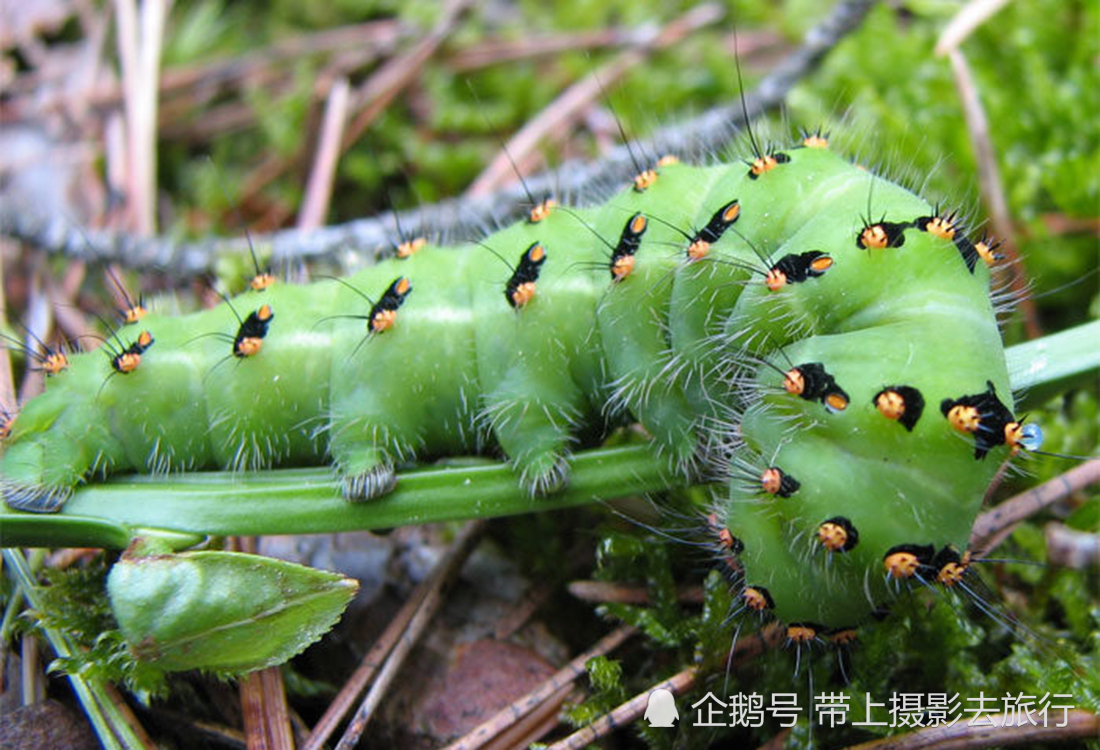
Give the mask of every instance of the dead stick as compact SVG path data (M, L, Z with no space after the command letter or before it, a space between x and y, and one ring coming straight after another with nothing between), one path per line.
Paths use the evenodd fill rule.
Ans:
M350 88L347 78L339 77L331 87L327 101L315 160L307 182L303 204L300 210L297 225L299 229L308 230L322 225L329 206L339 152L339 146L346 121Z
M988 120L964 54L957 48L950 51L949 56L966 122L969 136L974 149L982 198L989 213L993 231L1001 241L1001 248L1005 255L1005 262L997 268L1010 275L1010 287L1018 299L1029 338L1037 338L1042 335L1037 310L1029 294L1026 269L1017 248L1014 228L989 130Z
M1092 459L1051 480L1024 492L996 506L978 517L972 529L969 546L977 557L983 556L996 546L994 539L1012 526L1044 509L1055 502L1100 480L1100 459Z
M358 743L363 732L408 655L430 623L443 599L446 587L456 578L466 558L473 549L487 525L485 521L474 521L466 524L456 538L452 547L437 564L431 575L433 585L421 602L408 627L394 647L347 729L337 745L335 750L352 750Z

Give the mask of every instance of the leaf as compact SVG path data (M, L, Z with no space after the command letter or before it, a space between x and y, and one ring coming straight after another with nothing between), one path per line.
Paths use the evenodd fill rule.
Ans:
M358 589L357 582L343 576L261 556L217 551L122 558L109 572L107 587L113 611L135 657L170 671L200 668L232 673L246 672L286 662L330 629Z

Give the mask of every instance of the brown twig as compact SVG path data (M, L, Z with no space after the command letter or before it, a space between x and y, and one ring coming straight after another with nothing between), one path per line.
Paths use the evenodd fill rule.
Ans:
M188 244L169 237L143 238L124 232L89 231L89 243L64 217L39 215L11 210L6 201L0 204L0 232L52 252L101 261L116 261L130 267L158 268L180 280L209 272L219 252L248 253L244 238L209 238ZM792 86L814 69L837 43L860 25L875 0L841 0L826 18L807 33L802 44L745 96L745 107L750 120L781 103ZM252 238L259 244L268 244L280 260L302 260L340 257L352 248L378 256L389 250L395 224L392 213L303 233L295 229ZM402 213L399 218L407 233L424 235L445 226L455 238L479 233L483 227L517 214L527 195L518 186L482 199L443 202ZM716 108L683 123L659 131L652 140L631 148L649 153L664 152L688 154L715 150L729 142L736 127L744 122L740 103ZM629 149L623 144L598 163L567 161L554 173L526 179L534 194L576 193L593 184L627 176L632 169Z
M988 211L993 231L1000 241L1005 260L1000 267L1001 271L1010 275L1009 286L1018 300L1028 338L1039 338L1042 333L1035 304L1028 294L1027 272L1023 260L1018 252L1014 228L990 135L988 121L966 59L960 48L952 48L949 57L977 164L981 195Z
M330 89L314 163L308 179L297 223L298 229L309 230L323 225L331 197L341 139L347 117L350 88L347 78L339 77Z
M1025 722L1021 725L1014 724L1018 717L1002 714L988 715L991 724L971 726L967 723L929 727L903 735L883 738L848 747L846 750L978 750L991 747L1025 745L1032 748L1036 744L1065 741L1082 738L1095 738L1100 732L1100 717L1088 711L1080 709L1066 710L1066 725L1061 727L1033 725ZM1003 722L1007 722L1009 726L998 726Z
M282 676L279 667L271 667L249 673L240 682L240 696L243 714L246 740L248 750L294 750L294 745Z
M429 576L418 587L364 658L361 664L317 723L303 746L303 750L319 750L324 747L339 724L379 668L378 678L363 700L349 728L340 741L339 747L354 747L386 688L395 675L398 668L441 602L445 589L454 579L485 528L485 522L466 523L448 551L437 563Z
M484 196L516 180L517 165L522 164L544 138L567 129L587 107L629 71L655 52L677 43L693 32L716 22L724 16L724 8L713 3L704 3L694 7L662 29L652 40L621 53L611 61L568 88L510 138L502 150L466 190L466 197Z
M534 690L516 700L458 740L446 746L445 750L477 750L490 742L539 707L552 702L558 697L564 699L576 679L585 672L585 666L588 660L608 653L617 647L635 632L631 626L621 626L602 638L588 651L578 656Z
M937 56L943 56L958 48L975 30L1007 4L1009 0L970 0L952 19L943 30L934 50Z
M643 586L631 586L604 581L580 580L568 583L568 590L571 595L583 601L597 603L619 603L641 605L648 603L650 599L648 589ZM685 603L700 604L703 600L703 592L700 586L691 586L678 591L677 597L680 602Z
M1092 459L1041 485L1026 491L1002 503L979 516L972 528L969 545L975 556L982 557L997 546L1016 524L1075 492L1100 481L1100 459Z
M573 51L598 49L630 43L637 33L628 30L602 29L597 31L534 36L515 39L490 39L450 54L444 62L454 73L466 73L509 62L516 62Z
M453 30L458 18L473 0L448 0L443 9L441 19L429 34L412 45L410 49L386 62L349 96L349 110L357 113L346 127L339 150L341 154L347 151L396 97L403 90L419 75L424 65L437 51L442 43ZM262 187L283 174L293 164L294 158L276 154L267 158L242 181L241 200L247 200L256 194Z

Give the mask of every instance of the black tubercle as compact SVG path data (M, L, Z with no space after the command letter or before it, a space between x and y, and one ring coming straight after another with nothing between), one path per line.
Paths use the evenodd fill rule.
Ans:
M816 278L824 275L825 270L818 270L813 267L814 262L821 258L826 257L826 253L814 250L796 254L785 254L770 270L782 272L789 283L800 283L805 281L809 278Z
M954 239L954 243L965 263L970 273L974 274L977 262L980 256L973 242L963 234L959 232Z
M1008 424L1017 421L1013 414L998 398L992 381L986 381L987 390L982 393L962 396L956 399L944 399L939 407L946 418L953 407L958 406L974 407L977 411L979 421L978 429L975 433L975 459L982 459L996 446L1005 444L1005 428Z
M799 365L796 369L802 374L804 381L804 388L800 395L804 400L813 401L818 401L824 404L830 395L838 395L848 402L848 395L837 383L834 377L826 371L822 363L815 362Z
M828 519L825 523L835 524L845 530L846 536L846 541L841 551L847 552L856 547L859 542L859 533L850 520L842 516L836 516Z
M740 213L738 200L734 199L717 210L708 222L706 226L702 229L692 238L692 242L704 241L708 243L716 243L728 228L738 220Z
M613 279L617 278L615 271L617 262L622 258L634 256L639 248L642 238L648 227L648 222L643 214L637 213L628 219L623 229L619 240L612 253L610 263L611 275ZM536 267L535 272L536 279L539 272Z
M904 405L904 411L897 420L907 431L911 432L922 415L925 404L923 396L917 388L905 385L893 385L885 387L874 396L872 403L877 404L879 397L889 392L897 393L902 398Z
M867 249L868 246L863 243L864 232L876 226L881 227L886 236L887 240L885 247L892 248L902 247L905 241L904 230L913 227L912 222L888 222L883 220L865 225L856 235L856 246L862 249Z
M545 251L540 243L536 241L525 250L515 270L506 285L505 296L509 304L513 307L517 307L516 293L522 285L537 282L541 266L547 257Z
M951 563L960 564L962 560L962 556L953 545L946 545L937 552L931 562L931 566L937 571L941 570L944 566Z
M263 339L267 334L269 325L274 315L270 308L266 305L250 313L241 324L234 340L233 349L234 356L245 358L251 354L242 346L246 339Z
M369 320L374 321L377 315L382 312L390 312L398 310L412 290L412 286L405 277L399 277L392 282L379 300L372 307L369 314Z
M926 568L931 565L936 551L934 545L902 544L890 548L883 556L883 560L887 558L891 555L899 553L908 553L914 555L922 568Z

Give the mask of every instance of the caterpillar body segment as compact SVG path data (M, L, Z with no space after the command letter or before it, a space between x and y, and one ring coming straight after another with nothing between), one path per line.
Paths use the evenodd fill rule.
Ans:
M984 262L970 269L954 238L915 225L937 213L926 201L822 148L794 148L764 171L740 163L703 167L664 163L642 191L630 183L599 207L548 211L460 248L421 247L345 279L248 291L231 302L242 314L266 308L263 342L234 357L240 320L228 306L176 318L151 313L140 323L155 340L132 373L112 374L110 359L96 352L71 356L71 367L51 378L46 393L25 405L3 442L0 483L9 506L25 510L56 511L75 485L101 473L333 463L349 500L376 498L393 487L398 464L444 455L498 450L511 461L523 486L534 495L555 492L569 481L569 456L581 436L628 415L652 434L655 453L686 474L709 468L730 479L714 507L715 523L739 543L727 546L749 590L767 592L767 612L788 624L812 623L822 632L856 625L889 600L902 581L892 570L937 579L918 555L899 567L896 550L963 550L984 489L1015 440L1007 374ZM609 274L609 253L632 223L628 270ZM879 396L887 391L926 406L918 418ZM890 226L886 243L861 243L869 224ZM960 430L959 409L973 404L977 415ZM777 283L775 268L792 271L785 283Z

